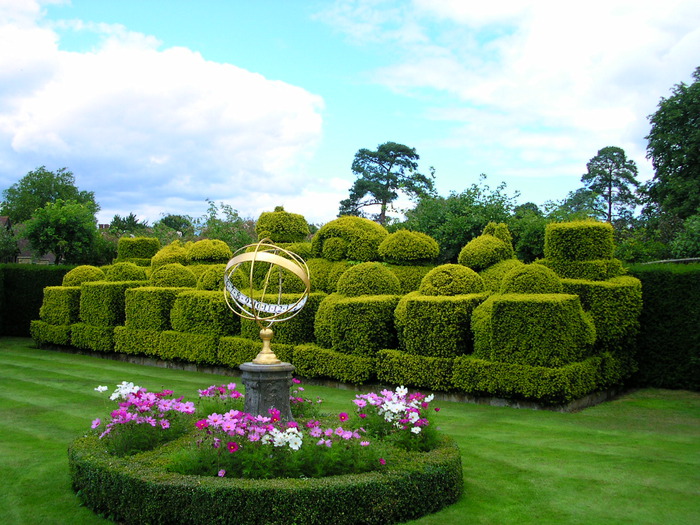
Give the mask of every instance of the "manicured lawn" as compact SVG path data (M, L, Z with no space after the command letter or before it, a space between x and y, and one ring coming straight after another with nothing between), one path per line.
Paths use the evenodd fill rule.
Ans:
M412 523L448 525L457 524L690 524L700 522L700 393L649 389L573 414L440 402L439 425L458 441L462 454L466 493L456 505ZM72 439L89 428L91 420L108 411L107 396L92 390L98 385L113 387L123 379L151 389L169 388L194 400L197 389L231 380L210 374L142 366L85 356L35 349L30 339L0 338L0 480L0 524L79 524L108 523L80 505L70 486L66 450ZM349 410L355 392L305 384L309 397L322 396L329 411Z

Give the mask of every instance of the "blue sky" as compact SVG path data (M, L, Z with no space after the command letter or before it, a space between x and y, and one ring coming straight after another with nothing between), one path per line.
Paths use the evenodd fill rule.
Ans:
M93 190L101 206L100 223L131 212L152 223L165 213L203 215L207 199L232 205L242 216L253 217L280 204L318 224L334 218L354 179L350 168L355 151L393 140L417 149L423 173L435 167L437 190L443 195L468 188L484 172L491 187L506 181L508 194L520 193L519 202L557 200L578 187L587 162L604 146L620 146L637 163L642 181L654 175L645 155L648 116L676 82L687 81L700 62L700 2L683 0L653 1L526 2L512 0L487 4L463 0L361 0L315 1L171 0L69 1L0 0L0 189L5 189L37 166L71 169L81 190Z

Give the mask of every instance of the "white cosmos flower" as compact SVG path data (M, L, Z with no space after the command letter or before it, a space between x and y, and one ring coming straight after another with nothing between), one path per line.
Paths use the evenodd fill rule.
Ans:
M411 430L412 433L417 434L421 432L421 428L419 427L413 427Z
M402 385L396 388L396 394L400 397L405 397L408 393L408 389Z
M108 390L108 388L109 387L100 385L101 386L97 386L94 390L101 393L102 392L104 392Z

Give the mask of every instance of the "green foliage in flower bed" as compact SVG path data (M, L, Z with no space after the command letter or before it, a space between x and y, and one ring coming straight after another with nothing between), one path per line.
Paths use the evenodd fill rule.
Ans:
M368 219L351 216L344 216L327 223L321 227L312 239L312 252L314 257L322 257L334 260L346 259L365 262L379 260L378 247L388 234L387 230L382 226ZM332 252L324 244L329 241L334 244ZM341 239L336 241L330 239Z
M473 310L488 297L489 292L449 296L425 296L416 291L402 297L395 310L395 324L400 347L408 354L431 357L450 358L473 351L473 340L470 326Z
M154 237L121 237L118 242L118 261L125 261L133 259L150 259L161 249L160 241Z
M151 282L153 286L172 287L195 287L197 283L197 278L191 270L179 263L169 263L156 267L151 274Z
M436 259L439 253L439 246L436 240L424 233L410 231L403 229L390 234L381 242L378 248L378 252L382 259L388 263L409 265L414 264L428 263Z
M313 378L320 377L326 377L353 384L361 384L369 381L375 376L376 358L345 354L337 351L321 347L313 343L295 346L293 363L298 374L303 377Z
M172 330L171 319L171 310L179 294L190 289L181 287L160 287L147 286L127 289L125 293L125 326L132 329L147 330Z
M308 223L302 215L288 212L285 211L283 207L277 206L273 212L262 212L259 217L256 223L255 230L259 241L267 238L271 240L275 243L292 243L304 241L309 235L309 230Z
M218 343L217 360L220 364L233 368L238 368L242 363L251 362L258 354L262 348L262 341L258 336L257 340L242 337L229 336L220 338ZM292 363L294 358L294 345L277 343L273 340L271 347L276 356L283 362L287 362Z
M170 315L173 330L183 332L221 336L226 335L238 335L240 331L240 318L231 311L227 304L223 293L218 291L192 290L180 292L174 302Z
M190 362L200 364L218 364L217 351L219 337L215 335L211 335L195 333L189 333L174 331L162 331L160 339L160 344L157 351L159 357L166 360L172 360Z
M85 282L81 285L80 302L80 318L82 322L92 325L101 327L123 325L125 321L125 293L127 289L147 285L148 281L128 281L118 282L97 281L93 282Z
M447 391L452 389L453 358L427 357L423 355L413 355L399 350L385 349L377 352L376 371L377 379L382 383L395 385L396 384L439 391Z
M133 281L146 280L147 277L145 269L131 262L118 262L108 267L105 272L105 281Z
M105 272L101 269L97 267L89 265L81 265L69 271L63 276L62 285L65 286L79 286L84 282L105 280Z
M80 303L80 286L49 286L44 289L43 302L39 312L40 319L50 324L59 325L69 325L79 321Z
M479 359L473 356L458 356L454 361L452 381L455 387L466 393L478 396L492 396L513 399L521 399L554 405L563 404L616 384L628 374L629 368L626 363L608 352L599 356L594 356L582 361L576 362L559 367L544 367Z
M579 298L575 295L561 294L499 294L490 297L473 311L472 328L474 335L474 356L486 360L532 366L555 367L583 360L590 355L592 345L595 340L595 328L589 314L583 311Z
M325 293L318 292L314 293L310 293L303 309L299 313L289 320L279 323L275 323L272 327L274 331L274 341L286 344L300 344L314 341L314 326L315 316L320 304L327 296ZM253 320L241 319L240 328L240 332L242 336L254 340L260 340L259 336L260 328L258 324ZM282 294L280 297L281 304L293 304L299 298L299 294Z
M223 467L218 475L182 475L172 471L191 463L190 456L196 459L197 450L186 446L194 438L188 435L149 451L123 458L109 453L96 436L90 435L74 440L69 449L69 465L73 488L77 491L84 504L95 511L125 523L307 523L393 523L419 517L457 501L461 495L463 486L461 456L453 440L445 436L435 436L429 421L417 415L402 431L391 432L377 450L386 455L374 464L379 468L370 472L310 478L288 477L272 479L250 479L231 477ZM345 457L343 440L355 437L326 436L317 420L307 427L309 436L321 435L321 441L302 445L299 430L290 427L285 433L269 429L263 432L268 437L280 438L280 447L254 440L228 442L232 437L207 450L216 462L234 472L248 464L257 472L267 473L271 471L255 461L255 450L266 450L278 457L271 467L285 465L293 472L296 464L303 458L305 448L314 453L306 465L312 467L334 466L328 460ZM410 414L404 410L397 412L375 393L356 397L358 418L365 417L367 428L385 428L388 424L381 415L385 411L390 421ZM196 423L203 431L204 441L217 438L222 426L212 415ZM405 447L423 442L430 443L427 452L410 452ZM429 399L420 395L413 404L428 410ZM371 443L367 442L355 448L359 452L372 451ZM140 394L140 399L129 397L140 405L146 394ZM126 423L125 431L135 430L133 423ZM355 471L361 462L352 462L349 467ZM348 414L340 413L340 422L347 421ZM117 431L116 421L113 417L111 432ZM379 439L379 434L370 434L370 440ZM96 419L92 426L103 428ZM382 403L378 408L370 401Z

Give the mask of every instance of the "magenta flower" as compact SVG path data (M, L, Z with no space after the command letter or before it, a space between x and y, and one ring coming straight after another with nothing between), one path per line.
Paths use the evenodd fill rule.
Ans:
M382 465L386 465L386 460L384 458L380 458L379 461L380 464Z
M367 417L367 415L363 413L362 413L358 415L360 416L359 417L363 419Z
M196 422L196 427L199 429L203 429L208 427L209 425L210 424L206 421L208 420L200 420Z
M439 412L440 411L440 407L435 407L435 412Z
M230 453L234 453L238 451L239 447L238 443L236 442L228 442L227 444L227 448L229 452Z
M339 418L341 422L347 421L349 416L348 415L347 413L343 412L342 411L339 415Z
M226 473L227 472L223 469L221 469L220 471L219 469L218 476L220 477L224 477Z
M101 423L101 422L100 418L96 418L96 419L92 421L91 428L94 429L98 427Z
M302 381L296 378L294 378L292 379L293 383L298 384L302 383L300 382Z

